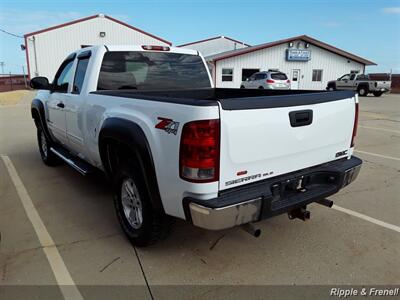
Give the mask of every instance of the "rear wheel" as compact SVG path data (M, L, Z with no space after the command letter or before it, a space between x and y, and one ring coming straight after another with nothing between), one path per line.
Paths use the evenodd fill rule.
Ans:
M170 220L164 213L160 213L155 211L150 202L147 190L141 173L137 165L138 164L130 163L118 166L120 169L114 177L114 201L118 220L125 234L131 243L135 246L144 247L155 243L162 238L168 233L170 226Z
M60 159L51 151L50 152L51 142L46 136L46 135L41 127L37 127L37 138L38 142L39 150L42 160L46 165L51 166L57 165L61 163Z
M241 85L240 88L241 89L245 89L245 86Z
M362 86L358 88L358 92L359 96L366 96L368 95L368 91L366 87Z
M259 86L258 90L259 89L264 89L264 87L263 86Z
M379 97L384 93L380 92L373 92L373 94L375 97Z

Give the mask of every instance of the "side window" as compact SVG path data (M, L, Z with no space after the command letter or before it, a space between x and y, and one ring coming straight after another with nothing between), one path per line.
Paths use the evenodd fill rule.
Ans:
M233 69L229 68L226 68L222 69L222 81L233 81Z
M352 75L351 73L350 80L354 80L356 76L357 75L353 73Z
M89 58L86 58L82 59L78 59L77 67L76 69L72 93L76 94L80 94L83 84L85 77L86 72L89 60Z
M72 69L73 64L74 60L70 60L63 63L58 71L54 80L53 90L56 92L65 93L69 92L68 91L69 82L71 81Z
M266 75L267 74L261 73L259 73L255 75L255 80L260 80L265 79Z
M344 75L340 78L341 81L348 80L350 79L350 75L348 74Z

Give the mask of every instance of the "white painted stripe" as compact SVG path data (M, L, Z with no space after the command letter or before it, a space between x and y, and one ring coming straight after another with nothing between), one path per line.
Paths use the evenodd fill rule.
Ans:
M354 152L365 154L369 155L383 158L388 159L399 161L400 161L400 158L393 157L379 154L373 153L368 152L359 150L354 150Z
M338 211L340 211L346 213L346 214L354 216L364 220L375 224L380 226L400 233L400 227L395 225L384 222L366 215L353 211L349 209L344 208L336 205L333 205L332 208Z
M53 240L38 213L31 199L18 174L12 162L9 157L5 155L0 155L6 167L27 215L33 227L40 242L44 252L48 260L53 272L60 289L63 295L65 300L83 300L83 298L75 284L58 250Z
M362 128L376 130L390 132L400 134L400 131L388 129L380 128L372 127L368 126L358 125L359 128Z

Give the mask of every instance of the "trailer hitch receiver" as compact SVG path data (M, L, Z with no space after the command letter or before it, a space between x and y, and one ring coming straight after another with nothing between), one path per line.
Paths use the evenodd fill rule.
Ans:
M310 210L309 212L306 208L306 206L298 208L297 208L289 212L288 215L289 219L291 219L292 220L297 218L302 220L305 221L309 219L310 219Z

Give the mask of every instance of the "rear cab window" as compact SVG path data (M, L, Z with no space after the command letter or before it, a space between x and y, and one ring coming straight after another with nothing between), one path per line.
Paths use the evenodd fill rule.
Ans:
M210 88L211 84L206 67L200 56L194 55L165 52L119 51L114 51L110 52L106 52L104 56L99 76L97 90L119 90L123 89L146 90L194 89L201 88Z

